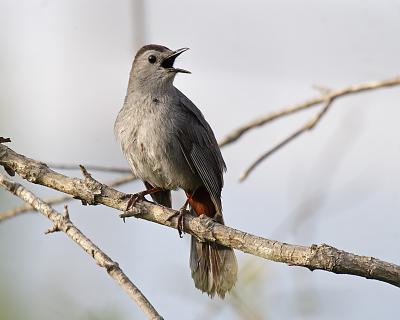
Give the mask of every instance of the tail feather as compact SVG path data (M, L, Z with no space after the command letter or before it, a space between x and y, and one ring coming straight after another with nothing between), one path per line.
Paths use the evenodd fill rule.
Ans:
M196 288L207 293L210 297L214 297L216 293L219 297L224 298L226 293L230 291L235 285L237 278L237 261L233 250L229 248L216 243L206 242L201 242L192 236L191 241L190 266L192 275ZM221 212L217 209L208 192L205 188L200 188L193 194L188 194L192 215L205 215L220 223L224 224ZM150 194L154 201L167 207L171 207L171 192L167 190ZM147 189L154 188L151 184L146 181L144 183Z
M214 297L216 293L219 297L224 298L226 293L234 287L237 279L237 261L233 249L221 245L216 243L206 242L201 242L192 236L191 241L190 264L191 271L195 286L203 292L206 292L210 297ZM192 214L199 215L205 215L212 218L220 223L224 224L221 212L214 204L208 192L205 188L200 188L193 194L189 194L189 203L191 207Z
M191 242L190 265L195 286L203 292L205 292L212 298L216 293L219 297L224 298L226 293L234 287L237 279L237 261L233 250L216 243L200 242L194 237L192 236Z

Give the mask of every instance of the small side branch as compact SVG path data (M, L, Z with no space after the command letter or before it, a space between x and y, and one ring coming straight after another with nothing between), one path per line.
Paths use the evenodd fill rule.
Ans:
M286 138L271 149L264 153L251 164L241 175L239 179L240 182L243 182L256 167L267 158L280 149L304 133L310 130L314 129L317 124L327 112L333 102L334 98L327 100L325 105L317 115L306 123L306 124L294 132Z
M119 173L132 174L132 172L129 168L115 167L106 166L92 165L86 164L88 165L83 165L87 170L92 171L108 172L113 173ZM59 170L78 170L80 169L79 165L63 164L52 163L48 163L48 167Z
M34 208L28 204L24 204L2 212L0 212L0 223L10 218L29 212L34 211ZM110 181L106 183L108 186L114 187L136 180L132 174L129 174L124 176ZM43 200L49 205L55 205L68 202L74 200L74 198L68 195L59 196L50 198Z
M117 263L110 258L78 229L74 226L69 217L67 207L65 207L64 214L60 214L43 201L21 185L6 178L0 174L0 186L17 196L27 203L37 211L41 213L53 222L53 226L45 232L50 233L58 231L62 231L77 244L88 254L95 260L98 265L106 269L107 273L117 282L137 305L139 306L149 319L163 319L143 294L131 281L124 273Z
M0 143L7 143L11 142L11 139L9 138L5 138L0 136Z

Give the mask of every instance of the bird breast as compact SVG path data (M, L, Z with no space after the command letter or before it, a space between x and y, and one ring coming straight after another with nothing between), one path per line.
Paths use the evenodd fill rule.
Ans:
M178 136L180 132L176 122L171 116L173 111L170 104L174 102L163 99L157 99L149 97L148 99L142 99L139 101L126 101L117 118L115 127L115 131L117 138L134 174L142 180L150 183L154 186L170 190L181 188L187 191L196 189L201 182L198 176L191 169L182 153Z

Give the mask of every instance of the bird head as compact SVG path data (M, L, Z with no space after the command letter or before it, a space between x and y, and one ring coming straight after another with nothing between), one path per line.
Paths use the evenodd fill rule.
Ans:
M175 59L182 53L188 50L188 48L183 48L173 51L164 46L151 44L143 47L136 54L131 70L130 81L137 85L143 86L148 88L155 87L166 86L172 83L177 73L190 73L189 71L174 67Z

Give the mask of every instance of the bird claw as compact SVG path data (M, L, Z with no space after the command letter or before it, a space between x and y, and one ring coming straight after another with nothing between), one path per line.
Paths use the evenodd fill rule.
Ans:
M144 196L145 195L141 192L138 193L129 195L130 196L127 204L125 212L126 211L128 211L135 206L135 204L139 201L141 201L145 199Z
M184 216L185 216L187 212L186 212L185 208L181 208L174 216L177 216L178 221L177 223L177 227L178 233L180 238L183 238L184 228Z
M184 228L184 217L188 212L185 207L181 207L178 212L176 212L168 218L168 220L173 219L171 218L177 217L178 221L177 222L177 230L180 238L183 238L183 233L185 233Z
M185 233L184 228L184 218L187 213L187 210L185 208L181 208L179 211L178 215L177 219L178 218L177 228L178 232L180 238L183 238L183 235L181 234Z
M121 199L125 199L128 197L130 197L125 211L128 211L139 201L147 200L145 198L146 195L150 195L157 192L162 191L164 190L162 189L157 187L153 187L153 188L145 190L146 191L139 192L135 194L125 195L121 197Z

